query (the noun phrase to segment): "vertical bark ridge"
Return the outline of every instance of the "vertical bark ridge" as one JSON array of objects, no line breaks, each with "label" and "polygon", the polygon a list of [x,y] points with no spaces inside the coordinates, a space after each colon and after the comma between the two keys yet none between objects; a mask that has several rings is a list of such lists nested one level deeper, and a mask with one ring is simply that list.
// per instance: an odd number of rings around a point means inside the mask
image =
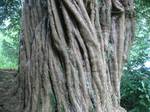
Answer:
[{"label": "vertical bark ridge", "polygon": [[[130,45],[134,33],[132,32],[134,23],[133,12],[133,1],[107,0],[31,0],[25,0],[24,3],[23,10],[22,25],[23,29],[21,41],[20,56],[20,88],[24,91],[22,100],[24,105],[20,105],[20,112],[124,112],[125,110],[120,107],[120,82],[122,66]],[[130,12],[130,15],[126,12]]]}]

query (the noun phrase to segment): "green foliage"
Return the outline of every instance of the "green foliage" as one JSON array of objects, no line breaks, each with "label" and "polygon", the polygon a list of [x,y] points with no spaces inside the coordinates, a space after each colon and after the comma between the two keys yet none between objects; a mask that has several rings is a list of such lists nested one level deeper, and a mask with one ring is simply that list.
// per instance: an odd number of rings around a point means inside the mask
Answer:
[{"label": "green foliage", "polygon": [[141,0],[136,0],[136,6],[137,18],[136,31],[136,35],[135,40],[133,44],[129,55],[128,60],[124,68],[124,74],[122,78],[121,87],[121,106],[123,106],[129,112],[150,112],[150,67],[149,69],[145,66],[145,62],[150,61],[150,15],[150,2],[146,0],[140,1]]},{"label": "green foliage", "polygon": [[17,68],[18,64],[19,40],[20,25],[21,9],[21,0],[1,0],[0,3],[0,36],[0,48],[1,46],[0,53],[0,68]]},{"label": "green foliage", "polygon": [[122,79],[121,88],[121,105],[125,108],[130,112],[150,112],[150,71],[148,71],[145,69],[138,69],[140,70],[126,71],[125,70],[124,75]]},{"label": "green foliage", "polygon": [[11,45],[14,44],[11,39],[7,37],[8,38],[4,37],[0,32],[0,39],[1,37],[0,42],[0,68],[17,68],[18,62],[17,57],[18,59],[18,47],[17,49],[18,45],[17,46],[15,45]]},{"label": "green foliage", "polygon": [[0,0],[0,20],[1,28],[3,24],[4,25],[3,28],[5,26],[4,21],[10,19],[11,23],[14,23],[10,25],[14,25],[14,24],[18,23],[18,20],[20,16],[21,12],[20,8],[21,10],[21,0]]}]

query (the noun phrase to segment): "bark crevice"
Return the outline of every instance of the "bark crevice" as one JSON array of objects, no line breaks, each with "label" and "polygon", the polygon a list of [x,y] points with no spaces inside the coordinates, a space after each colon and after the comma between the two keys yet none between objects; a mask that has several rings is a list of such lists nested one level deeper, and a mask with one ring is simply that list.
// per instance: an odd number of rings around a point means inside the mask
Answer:
[{"label": "bark crevice", "polygon": [[[122,67],[131,43],[134,35],[132,31],[134,30],[133,4],[133,0],[119,1],[121,0],[68,0],[25,0],[23,4],[22,31],[20,51],[20,62],[18,80],[19,88],[22,92],[17,94],[24,96],[18,99],[23,102],[18,106],[19,110],[15,112],[125,112],[125,110],[120,107],[120,82]],[[132,17],[127,15],[127,13],[131,13]]]}]

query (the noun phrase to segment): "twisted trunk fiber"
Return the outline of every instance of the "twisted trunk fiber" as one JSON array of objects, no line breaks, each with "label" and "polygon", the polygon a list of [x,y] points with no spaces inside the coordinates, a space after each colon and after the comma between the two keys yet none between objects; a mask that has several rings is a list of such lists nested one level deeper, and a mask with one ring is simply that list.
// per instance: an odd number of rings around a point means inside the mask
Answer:
[{"label": "twisted trunk fiber", "polygon": [[22,31],[20,53],[19,82],[19,87],[22,91],[22,95],[21,102],[18,108],[19,112],[124,112],[125,110],[120,107],[120,80],[123,63],[126,58],[129,46],[133,37],[134,27],[134,17],[133,0],[24,0],[23,4],[22,23]]}]

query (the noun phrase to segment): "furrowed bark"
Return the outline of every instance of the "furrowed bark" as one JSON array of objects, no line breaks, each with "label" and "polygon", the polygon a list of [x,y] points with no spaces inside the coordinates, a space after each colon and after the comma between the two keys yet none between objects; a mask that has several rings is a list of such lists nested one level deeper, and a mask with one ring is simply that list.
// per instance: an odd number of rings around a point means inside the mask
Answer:
[{"label": "furrowed bark", "polygon": [[134,35],[134,17],[133,0],[24,0],[23,4],[22,19],[22,30],[20,50],[20,63],[18,79],[19,85],[18,89],[22,90],[21,94],[22,98],[18,99],[23,102],[19,104],[20,107],[18,112],[125,112],[125,110],[120,107],[120,83],[122,71],[122,67]]}]

